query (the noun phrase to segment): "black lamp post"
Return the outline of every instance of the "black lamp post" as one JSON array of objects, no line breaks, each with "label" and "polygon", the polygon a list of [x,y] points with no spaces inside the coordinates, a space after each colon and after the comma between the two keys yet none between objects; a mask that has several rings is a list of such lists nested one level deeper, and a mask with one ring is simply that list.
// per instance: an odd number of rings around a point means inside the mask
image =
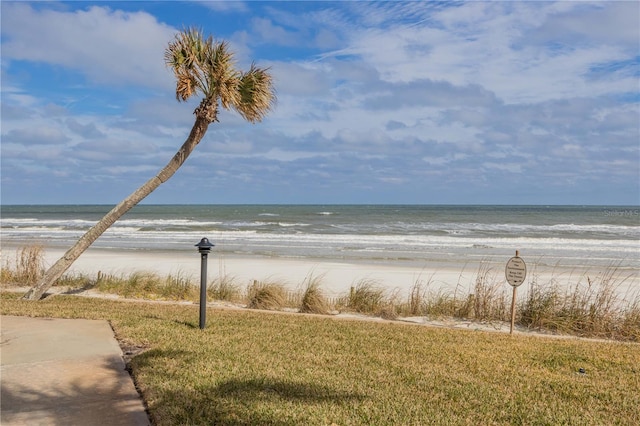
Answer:
[{"label": "black lamp post", "polygon": [[204,330],[206,319],[207,282],[207,257],[211,249],[214,245],[206,238],[202,238],[200,242],[195,245],[201,255],[201,272],[200,295],[200,305],[199,328]]}]

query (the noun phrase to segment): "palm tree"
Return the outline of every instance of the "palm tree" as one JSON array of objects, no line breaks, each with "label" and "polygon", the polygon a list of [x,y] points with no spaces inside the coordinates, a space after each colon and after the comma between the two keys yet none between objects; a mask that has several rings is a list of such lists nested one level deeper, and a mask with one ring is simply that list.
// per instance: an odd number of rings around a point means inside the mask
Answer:
[{"label": "palm tree", "polygon": [[176,97],[178,101],[185,101],[198,93],[202,94],[203,98],[194,112],[196,120],[187,139],[168,164],[155,176],[145,183],[117,205],[79,239],[44,275],[22,298],[32,300],[38,300],[90,245],[118,219],[175,174],[205,135],[210,123],[218,121],[219,107],[236,110],[243,118],[252,123],[261,121],[274,105],[276,99],[272,79],[268,69],[258,67],[253,63],[247,72],[238,71],[235,67],[233,55],[225,41],[214,41],[211,36],[205,39],[202,32],[198,29],[190,28],[178,33],[165,52],[165,64],[173,70],[177,81],[176,88]]}]

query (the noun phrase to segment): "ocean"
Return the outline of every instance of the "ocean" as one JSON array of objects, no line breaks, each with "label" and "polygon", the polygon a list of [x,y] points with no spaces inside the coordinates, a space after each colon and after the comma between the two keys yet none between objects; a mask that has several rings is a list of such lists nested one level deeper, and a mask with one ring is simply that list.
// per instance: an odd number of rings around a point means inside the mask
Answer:
[{"label": "ocean", "polygon": [[[196,251],[194,245],[206,236],[214,244],[216,253],[227,256],[252,256],[274,258],[318,259],[323,261],[395,264],[412,266],[473,264],[480,262],[503,262],[518,251],[523,258],[540,266],[570,268],[611,267],[630,273],[637,280],[640,275],[640,206],[546,206],[378,205],[138,205],[122,217],[94,243],[93,247],[120,251]],[[3,247],[18,247],[40,243],[45,247],[68,248],[112,207],[104,205],[10,205],[1,207],[1,242]]]}]

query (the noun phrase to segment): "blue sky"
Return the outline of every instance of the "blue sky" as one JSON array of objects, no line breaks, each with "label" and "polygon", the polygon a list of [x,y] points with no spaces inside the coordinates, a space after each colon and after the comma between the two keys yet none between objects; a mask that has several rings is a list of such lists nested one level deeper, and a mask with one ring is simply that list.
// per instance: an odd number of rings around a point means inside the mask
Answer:
[{"label": "blue sky", "polygon": [[197,102],[177,103],[173,76],[163,62],[164,49],[180,29],[196,25],[215,38],[229,41],[240,69],[247,69],[252,61],[272,69],[278,97],[276,108],[259,124],[246,123],[236,112],[224,112],[177,174],[143,202],[150,203],[369,203],[450,204],[640,204],[640,2],[18,2],[2,1],[1,170],[1,204],[116,204],[163,167],[188,136]]}]

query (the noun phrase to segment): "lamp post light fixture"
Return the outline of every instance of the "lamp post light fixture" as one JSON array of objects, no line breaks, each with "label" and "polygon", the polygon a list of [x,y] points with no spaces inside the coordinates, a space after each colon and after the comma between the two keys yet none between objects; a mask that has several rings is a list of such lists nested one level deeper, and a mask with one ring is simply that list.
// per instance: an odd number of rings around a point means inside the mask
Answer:
[{"label": "lamp post light fixture", "polygon": [[214,245],[206,238],[202,238],[200,242],[195,245],[201,255],[201,271],[200,294],[200,305],[199,326],[200,330],[205,328],[206,318],[207,285],[207,257],[211,249]]}]

